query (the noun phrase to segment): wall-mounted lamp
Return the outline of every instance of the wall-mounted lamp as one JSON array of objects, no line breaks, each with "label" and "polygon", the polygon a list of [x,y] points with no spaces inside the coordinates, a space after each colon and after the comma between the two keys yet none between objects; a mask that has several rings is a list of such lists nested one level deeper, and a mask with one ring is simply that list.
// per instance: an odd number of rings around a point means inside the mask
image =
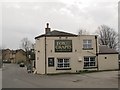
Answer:
[{"label": "wall-mounted lamp", "polygon": [[80,56],[78,59],[78,62],[82,62],[82,58]]}]

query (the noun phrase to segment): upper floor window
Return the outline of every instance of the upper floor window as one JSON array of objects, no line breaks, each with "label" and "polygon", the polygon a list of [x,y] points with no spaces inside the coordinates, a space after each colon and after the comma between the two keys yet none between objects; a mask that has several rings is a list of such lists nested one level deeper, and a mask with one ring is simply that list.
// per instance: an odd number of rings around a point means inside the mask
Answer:
[{"label": "upper floor window", "polygon": [[83,49],[92,49],[92,40],[83,40]]}]

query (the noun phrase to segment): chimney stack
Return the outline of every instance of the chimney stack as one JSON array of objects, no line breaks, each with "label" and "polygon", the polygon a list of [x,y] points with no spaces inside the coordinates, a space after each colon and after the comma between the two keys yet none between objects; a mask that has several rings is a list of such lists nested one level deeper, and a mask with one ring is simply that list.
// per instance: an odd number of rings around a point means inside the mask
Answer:
[{"label": "chimney stack", "polygon": [[47,25],[47,28],[45,28],[45,34],[47,34],[51,32],[51,28],[49,28],[49,23],[45,24]]}]

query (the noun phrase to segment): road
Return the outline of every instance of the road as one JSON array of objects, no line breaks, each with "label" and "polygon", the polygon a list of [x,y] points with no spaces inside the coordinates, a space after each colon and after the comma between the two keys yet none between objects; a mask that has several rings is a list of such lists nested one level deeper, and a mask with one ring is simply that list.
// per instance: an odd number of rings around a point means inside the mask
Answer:
[{"label": "road", "polygon": [[98,72],[96,73],[80,74],[72,74],[56,75],[39,75],[31,73],[27,73],[26,68],[19,67],[18,65],[14,64],[5,64],[4,69],[3,67],[2,78],[2,87],[5,88],[118,88],[118,72],[116,71]]},{"label": "road", "polygon": [[2,69],[0,67],[0,90],[2,89]]}]

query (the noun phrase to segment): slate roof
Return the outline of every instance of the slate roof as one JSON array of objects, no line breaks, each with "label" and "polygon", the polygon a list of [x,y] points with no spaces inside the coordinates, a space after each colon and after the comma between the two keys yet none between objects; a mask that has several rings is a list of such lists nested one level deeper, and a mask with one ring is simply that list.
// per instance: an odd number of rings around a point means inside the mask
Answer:
[{"label": "slate roof", "polygon": [[75,37],[78,35],[74,34],[61,31],[54,30],[46,34],[43,34],[39,36],[35,37],[35,39],[46,36],[49,37],[53,37],[62,36],[60,37],[64,36]]},{"label": "slate roof", "polygon": [[118,52],[116,50],[112,49],[105,45],[100,45],[99,48],[99,54],[118,54]]}]

